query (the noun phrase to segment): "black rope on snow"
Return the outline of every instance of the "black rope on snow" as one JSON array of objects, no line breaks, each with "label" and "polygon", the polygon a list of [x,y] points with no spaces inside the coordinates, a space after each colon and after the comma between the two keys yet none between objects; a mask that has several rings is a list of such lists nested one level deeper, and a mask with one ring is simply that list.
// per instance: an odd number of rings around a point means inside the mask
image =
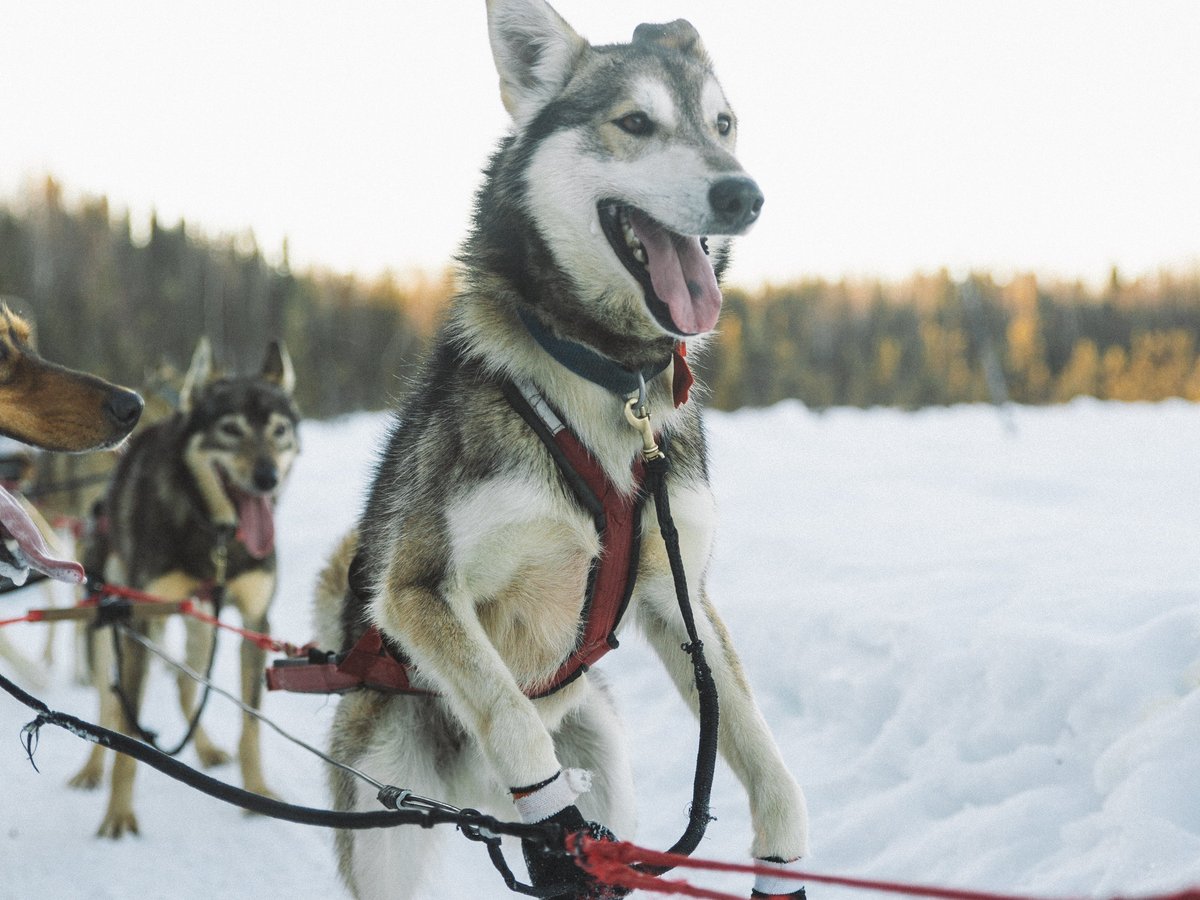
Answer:
[{"label": "black rope on snow", "polygon": [[383,810],[375,812],[345,812],[295,805],[256,794],[212,778],[130,736],[95,725],[65,713],[53,710],[0,674],[0,687],[24,704],[37,712],[37,717],[22,729],[23,745],[31,752],[36,749],[39,729],[46,724],[60,727],[85,740],[127,755],[205,794],[251,812],[286,821],[328,828],[367,829],[412,824],[427,828],[442,824],[450,824],[545,843],[550,847],[565,840],[559,828],[502,821],[474,811],[441,809],[413,810]]}]

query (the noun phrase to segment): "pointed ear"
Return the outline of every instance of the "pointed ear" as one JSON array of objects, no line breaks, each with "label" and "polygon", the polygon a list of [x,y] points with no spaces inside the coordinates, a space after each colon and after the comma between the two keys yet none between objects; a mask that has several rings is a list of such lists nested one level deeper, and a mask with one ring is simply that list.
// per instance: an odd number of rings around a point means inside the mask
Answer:
[{"label": "pointed ear", "polygon": [[589,46],[545,0],[487,0],[489,34],[495,64],[499,74],[502,100],[511,117],[520,124],[525,123],[563,88]]},{"label": "pointed ear", "polygon": [[190,412],[193,407],[193,401],[199,390],[205,386],[211,378],[212,372],[212,359],[211,346],[206,336],[202,336],[197,343],[189,368],[185,376],[180,392],[180,409],[185,412]]},{"label": "pointed ear", "polygon": [[292,395],[295,384],[295,374],[292,362],[284,344],[280,341],[272,341],[268,347],[261,374],[262,378],[281,387],[286,394]]}]

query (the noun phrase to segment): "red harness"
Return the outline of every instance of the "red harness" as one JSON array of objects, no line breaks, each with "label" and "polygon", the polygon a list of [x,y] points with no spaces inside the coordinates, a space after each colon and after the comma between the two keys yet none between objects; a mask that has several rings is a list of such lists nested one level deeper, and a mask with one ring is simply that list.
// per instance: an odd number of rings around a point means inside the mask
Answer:
[{"label": "red harness", "polygon": [[[531,697],[547,696],[573,681],[618,643],[615,633],[633,591],[638,563],[644,470],[640,454],[632,465],[634,489],[630,495],[620,492],[584,445],[537,392],[506,383],[504,396],[545,444],[567,486],[592,517],[600,540],[600,552],[591,564],[582,615],[583,629],[576,646],[549,681],[527,692]],[[391,652],[377,628],[371,626],[350,650],[340,657],[279,660],[266,670],[268,689],[310,693],[339,693],[363,686],[391,693],[431,694],[411,684],[411,662]]]}]

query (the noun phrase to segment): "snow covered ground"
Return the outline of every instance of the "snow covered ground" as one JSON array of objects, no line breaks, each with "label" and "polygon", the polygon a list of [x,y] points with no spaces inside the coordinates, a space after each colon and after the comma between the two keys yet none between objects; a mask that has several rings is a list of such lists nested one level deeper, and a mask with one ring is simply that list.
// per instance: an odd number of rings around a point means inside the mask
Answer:
[{"label": "snow covered ground", "polygon": [[[1053,896],[1141,895],[1200,885],[1200,405],[1121,405],[1079,401],[1065,407],[1013,410],[1014,432],[990,408],[813,413],[796,404],[709,417],[714,476],[721,518],[713,587],[783,751],[809,794],[815,871]],[[249,817],[143,768],[136,789],[143,836],[114,843],[93,838],[107,797],[65,787],[88,747],[60,729],[44,729],[33,772],[18,743],[18,732],[31,713],[0,693],[0,898],[343,897],[326,831]],[[308,639],[310,584],[325,552],[354,517],[384,419],[364,415],[303,426],[304,452],[280,511],[282,584],[272,630],[291,641]],[[694,725],[645,646],[632,638],[602,664],[619,690],[638,768],[642,844],[663,848],[684,826],[694,748]],[[480,848],[447,831],[445,863],[424,897],[509,897]],[[323,806],[324,773],[318,760],[267,731],[267,777],[285,800]],[[742,791],[722,766],[714,792],[715,821],[699,855],[741,861],[750,836]],[[322,744],[334,701],[316,697],[268,695],[267,714],[306,740]],[[60,628],[50,686],[38,692],[53,707],[91,718],[95,698],[71,682],[69,630]],[[145,717],[170,741],[181,727],[169,679],[153,681]],[[227,748],[235,746],[239,714],[214,696],[205,721]],[[6,636],[32,656],[40,647],[45,625],[8,627]],[[0,598],[0,618],[43,603],[37,588]],[[223,641],[218,683],[236,685],[236,646]],[[749,895],[746,877],[696,878],[697,882]],[[812,900],[849,897],[852,892],[813,886]]]}]

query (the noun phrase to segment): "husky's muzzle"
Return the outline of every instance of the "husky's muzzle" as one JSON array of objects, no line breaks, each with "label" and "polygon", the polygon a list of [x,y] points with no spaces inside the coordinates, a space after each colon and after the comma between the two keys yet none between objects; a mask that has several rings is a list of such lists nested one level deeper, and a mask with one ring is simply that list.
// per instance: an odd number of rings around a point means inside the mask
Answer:
[{"label": "husky's muzzle", "polygon": [[[674,231],[636,207],[614,199],[605,199],[598,204],[598,216],[604,232],[617,257],[643,288],[647,308],[661,327],[678,337],[688,337],[709,332],[717,325],[722,298],[704,236],[685,235]],[[708,192],[707,234],[734,235],[742,233],[757,219],[765,199],[754,180],[744,175],[730,175],[713,182]]]}]

